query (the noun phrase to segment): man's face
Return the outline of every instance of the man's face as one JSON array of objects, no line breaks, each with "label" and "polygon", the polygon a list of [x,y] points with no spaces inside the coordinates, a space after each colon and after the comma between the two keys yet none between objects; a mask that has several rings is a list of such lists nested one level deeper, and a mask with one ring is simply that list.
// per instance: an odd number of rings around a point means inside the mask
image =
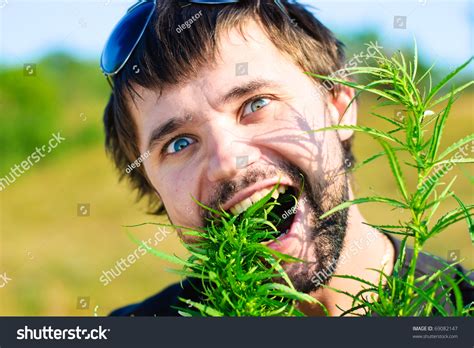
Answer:
[{"label": "man's face", "polygon": [[304,188],[295,214],[285,214],[291,223],[290,231],[271,244],[272,248],[307,261],[303,263],[284,265],[298,290],[309,292],[315,289],[310,280],[315,272],[328,267],[339,255],[346,227],[346,216],[343,212],[323,221],[317,219],[321,214],[347,198],[347,179],[344,173],[344,161],[340,134],[333,132],[310,133],[309,130],[333,125],[339,116],[337,109],[330,103],[327,107],[317,85],[295,64],[278,50],[255,22],[249,22],[245,28],[246,39],[236,30],[221,35],[217,61],[199,72],[195,78],[181,85],[164,89],[161,96],[155,91],[138,89],[143,99],[137,99],[136,107],[130,103],[137,128],[141,153],[151,150],[151,156],[145,163],[146,174],[159,195],[173,224],[192,228],[204,226],[206,214],[194,202],[192,197],[211,207],[235,211],[245,209],[245,200],[263,189],[270,189],[278,182],[295,193]]}]

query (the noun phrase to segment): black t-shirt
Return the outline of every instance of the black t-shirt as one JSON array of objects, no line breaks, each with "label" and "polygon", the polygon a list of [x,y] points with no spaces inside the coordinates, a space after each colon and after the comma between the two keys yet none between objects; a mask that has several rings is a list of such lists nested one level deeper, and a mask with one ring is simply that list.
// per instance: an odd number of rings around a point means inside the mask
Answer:
[{"label": "black t-shirt", "polygon": [[[130,305],[115,310],[109,315],[114,316],[180,316],[177,309],[172,307],[186,307],[186,303],[179,300],[180,297],[185,299],[200,302],[199,293],[196,289],[199,285],[197,280],[187,278],[181,283],[177,283],[170,286],[159,293],[147,299],[142,302]],[[444,264],[429,254],[421,253],[418,258],[416,272],[416,276],[428,275],[446,267]],[[468,281],[464,281],[459,284],[463,299],[465,305],[474,302],[474,277],[472,273],[468,276]],[[401,242],[399,240],[387,235],[395,247],[395,255],[399,255]],[[407,248],[407,256],[403,267],[407,267],[411,259],[413,252],[412,248]],[[455,281],[459,280],[459,276],[455,272],[451,272],[451,276]],[[467,274],[461,266],[457,266],[457,271]]]}]

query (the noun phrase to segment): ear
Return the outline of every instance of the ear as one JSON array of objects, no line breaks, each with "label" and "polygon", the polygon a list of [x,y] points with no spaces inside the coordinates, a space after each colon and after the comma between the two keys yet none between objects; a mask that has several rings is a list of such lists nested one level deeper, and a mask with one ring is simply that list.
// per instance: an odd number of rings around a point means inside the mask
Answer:
[{"label": "ear", "polygon": [[[357,104],[355,100],[347,110],[346,109],[355,95],[354,89],[346,86],[341,86],[340,91],[336,97],[330,96],[328,104],[329,114],[331,118],[331,124],[336,125],[357,125]],[[348,139],[353,135],[354,131],[347,129],[341,129],[337,131],[342,142]]]}]

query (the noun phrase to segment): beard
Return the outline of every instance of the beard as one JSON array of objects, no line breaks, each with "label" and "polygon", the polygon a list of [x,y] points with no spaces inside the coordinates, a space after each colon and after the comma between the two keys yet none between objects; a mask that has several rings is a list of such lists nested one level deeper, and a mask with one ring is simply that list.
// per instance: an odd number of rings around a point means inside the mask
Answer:
[{"label": "beard", "polygon": [[337,205],[347,201],[348,197],[348,183],[345,173],[343,179],[336,189],[328,190],[329,186],[328,180],[319,181],[314,185],[304,173],[303,178],[305,183],[304,190],[309,219],[309,256],[306,262],[283,263],[282,265],[292,282],[297,291],[308,293],[312,292],[329,282],[336,268],[343,246],[347,228],[348,214],[348,210],[346,209],[336,212],[322,220],[319,217]]},{"label": "beard", "polygon": [[[334,213],[320,221],[320,216],[337,205],[344,202],[348,199],[348,180],[342,159],[340,168],[333,173],[310,177],[296,166],[286,161],[278,160],[275,164],[262,168],[249,168],[245,174],[238,181],[234,180],[221,182],[212,199],[206,205],[216,210],[238,192],[243,189],[262,180],[280,175],[286,175],[300,188],[304,187],[303,192],[309,224],[309,236],[304,236],[310,240],[307,254],[304,258],[305,262],[282,262],[283,267],[293,284],[296,290],[306,293],[312,292],[329,282],[335,269],[342,250],[347,228],[348,216],[348,209],[344,209]],[[206,210],[202,212],[203,226],[212,218],[212,213]],[[277,282],[284,283],[283,279],[277,277]]]}]

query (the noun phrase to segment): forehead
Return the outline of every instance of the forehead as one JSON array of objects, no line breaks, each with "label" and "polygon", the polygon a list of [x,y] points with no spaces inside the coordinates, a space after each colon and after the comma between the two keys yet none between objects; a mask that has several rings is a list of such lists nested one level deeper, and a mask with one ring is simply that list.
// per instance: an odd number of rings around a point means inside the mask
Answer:
[{"label": "forehead", "polygon": [[136,89],[142,98],[138,98],[135,103],[129,103],[133,119],[137,127],[138,142],[141,150],[146,149],[149,134],[155,127],[173,117],[200,112],[205,113],[206,108],[221,111],[226,107],[219,102],[224,94],[230,89],[253,79],[262,79],[276,82],[281,86],[286,86],[290,77],[299,74],[301,78],[308,78],[301,75],[302,70],[294,64],[292,60],[282,54],[269,38],[258,22],[249,21],[242,26],[242,31],[236,28],[220,34],[215,61],[210,63],[199,71],[194,78],[182,84],[164,87],[161,92],[140,87]]}]

